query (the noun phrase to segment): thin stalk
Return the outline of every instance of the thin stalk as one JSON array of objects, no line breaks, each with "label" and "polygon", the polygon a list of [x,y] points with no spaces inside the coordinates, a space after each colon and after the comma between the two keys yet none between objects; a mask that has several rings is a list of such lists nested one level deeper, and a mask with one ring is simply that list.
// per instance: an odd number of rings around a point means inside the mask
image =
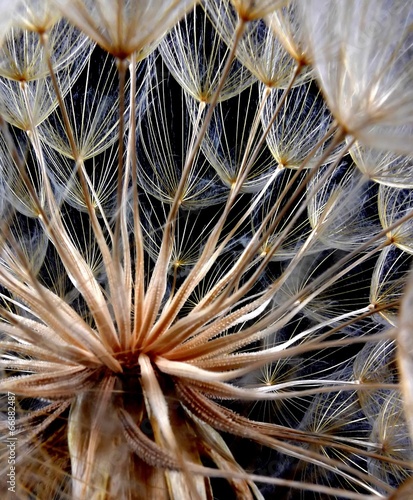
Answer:
[{"label": "thin stalk", "polygon": [[[234,40],[220,79],[219,83],[210,102],[209,108],[203,123],[193,144],[193,146],[186,159],[181,178],[165,226],[159,256],[152,275],[145,299],[145,309],[148,311],[142,328],[148,332],[146,340],[149,343],[163,332],[173,320],[180,309],[180,305],[184,300],[182,297],[183,287],[179,289],[178,297],[175,297],[167,311],[158,321],[155,328],[151,331],[152,324],[159,309],[166,285],[166,278],[164,264],[162,269],[159,263],[163,263],[167,257],[171,231],[174,227],[186,181],[192,167],[195,158],[213,115],[214,110],[219,98],[219,96],[230,70],[231,65],[235,56],[236,48],[243,33],[245,26],[245,22],[240,19],[238,23],[234,36]],[[220,232],[219,228],[215,227],[213,233],[215,235]],[[201,255],[199,261],[203,260]]]}]

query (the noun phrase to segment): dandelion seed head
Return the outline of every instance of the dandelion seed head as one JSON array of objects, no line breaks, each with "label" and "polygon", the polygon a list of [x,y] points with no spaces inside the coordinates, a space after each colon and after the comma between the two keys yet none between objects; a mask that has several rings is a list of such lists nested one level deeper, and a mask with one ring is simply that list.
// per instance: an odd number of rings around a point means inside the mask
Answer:
[{"label": "dandelion seed head", "polygon": [[[150,2],[126,0],[50,0],[46,2],[23,2],[15,13],[3,10],[11,18],[0,49],[0,343],[1,434],[0,461],[2,488],[9,469],[9,401],[13,397],[16,439],[16,493],[19,498],[152,498],[161,499],[224,498],[230,490],[239,498],[360,498],[396,495],[401,484],[411,476],[410,334],[408,272],[412,262],[410,152],[403,142],[410,134],[409,95],[397,96],[410,77],[409,37],[400,13],[412,14],[406,2],[398,2],[395,17],[388,16],[390,3],[382,1],[376,14],[373,2],[308,2],[224,0]],[[390,36],[387,49],[378,42],[377,22]],[[396,140],[379,142],[389,131]],[[401,42],[396,40],[397,27],[403,26]],[[333,27],[334,44],[326,27]]]}]

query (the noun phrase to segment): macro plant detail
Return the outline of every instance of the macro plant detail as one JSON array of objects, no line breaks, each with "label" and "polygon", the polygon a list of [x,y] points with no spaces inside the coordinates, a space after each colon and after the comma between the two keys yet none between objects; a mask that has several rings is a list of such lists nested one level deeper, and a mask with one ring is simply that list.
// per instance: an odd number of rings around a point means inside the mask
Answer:
[{"label": "macro plant detail", "polygon": [[408,498],[413,492],[413,362],[411,306],[413,287],[409,272],[412,263],[413,107],[412,31],[413,9],[410,1],[364,0],[202,0],[21,0],[10,7],[0,1],[0,206],[1,490],[9,499],[209,499],[334,498],[343,499]]}]

